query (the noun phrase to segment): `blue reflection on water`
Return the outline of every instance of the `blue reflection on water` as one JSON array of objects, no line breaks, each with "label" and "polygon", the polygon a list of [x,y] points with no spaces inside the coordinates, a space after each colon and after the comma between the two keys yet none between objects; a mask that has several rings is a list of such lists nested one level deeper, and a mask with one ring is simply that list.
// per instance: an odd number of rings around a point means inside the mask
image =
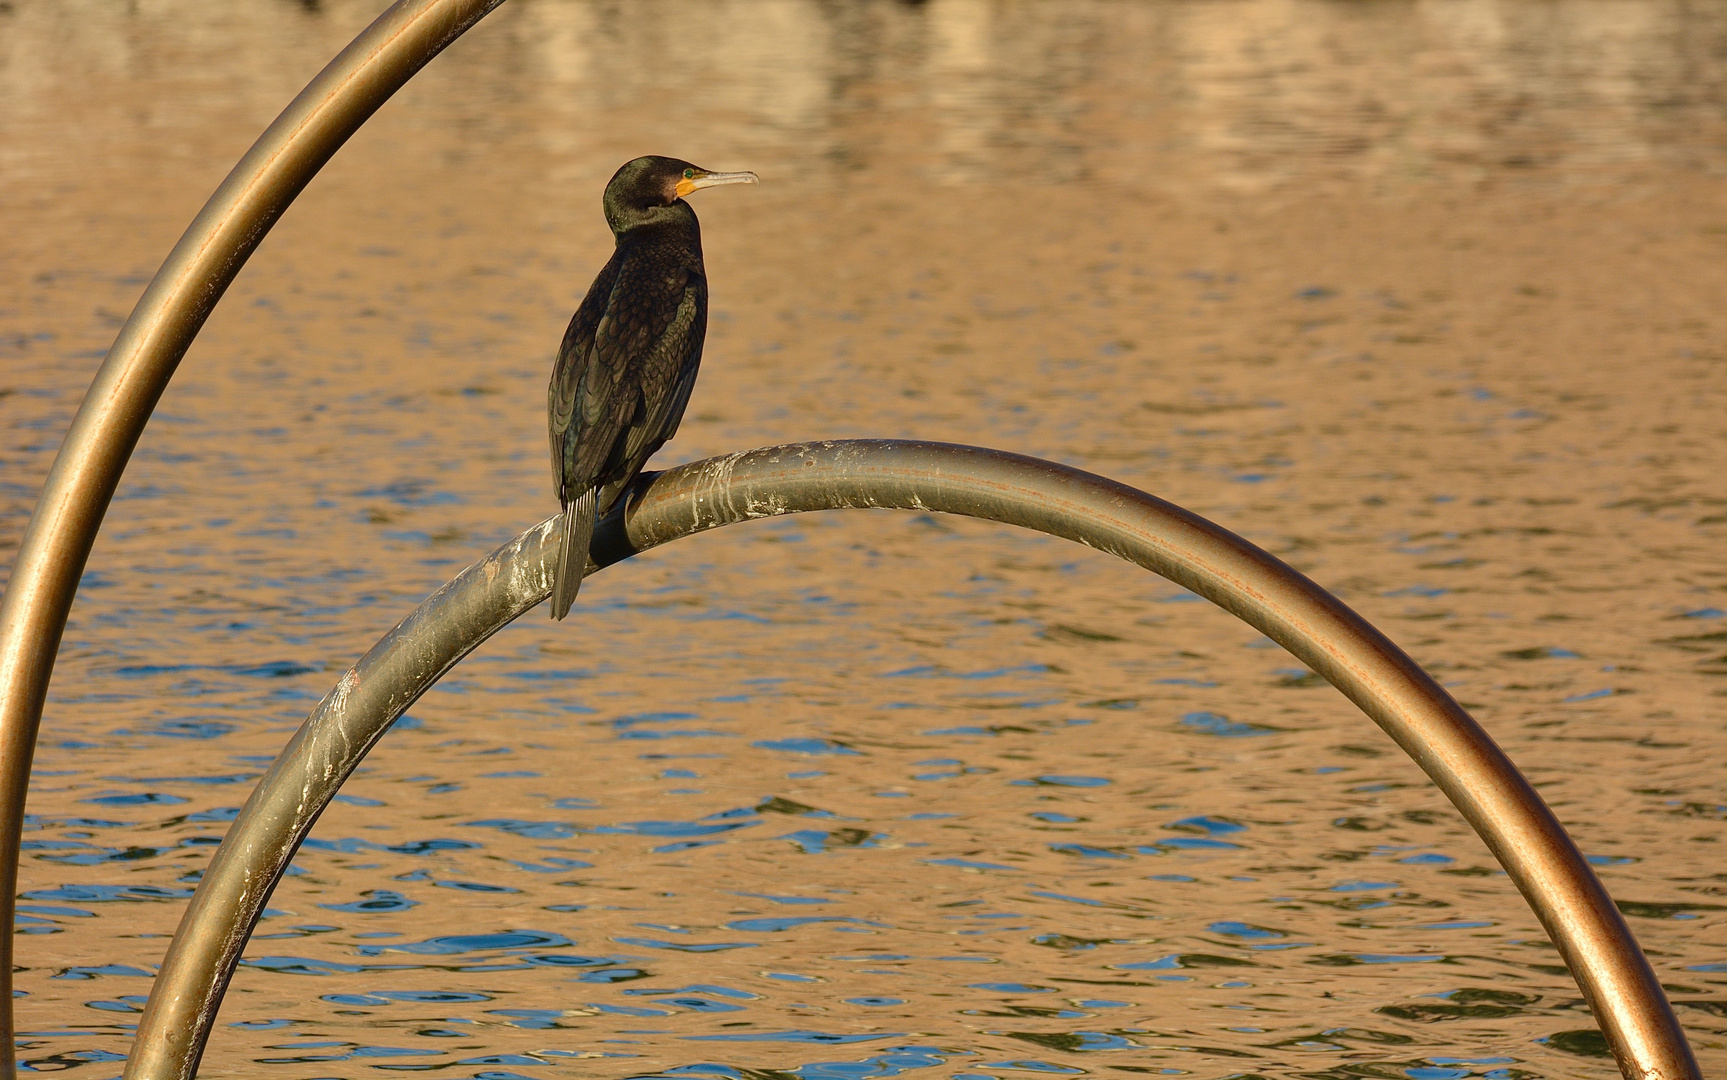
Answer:
[{"label": "blue reflection on water", "polygon": [[428,955],[452,955],[484,950],[564,947],[574,944],[570,939],[559,934],[533,930],[517,930],[501,932],[435,937],[423,941],[357,946],[359,955],[372,956],[390,952],[400,952]]},{"label": "blue reflection on water", "polygon": [[812,916],[806,917],[755,918],[734,921],[725,924],[728,929],[752,932],[776,933],[815,923],[849,923],[874,927],[886,928],[888,924],[849,917],[831,916]]},{"label": "blue reflection on water", "polygon": [[23,900],[63,901],[82,903],[173,900],[188,899],[193,894],[191,889],[144,885],[97,885],[69,885],[51,889],[33,890],[20,894]]},{"label": "blue reflection on water", "polygon": [[1230,738],[1259,736],[1276,732],[1278,729],[1268,726],[1232,721],[1225,715],[1207,711],[1189,712],[1181,718],[1181,724],[1201,734]]},{"label": "blue reflection on water", "polygon": [[923,861],[929,865],[977,869],[1000,870],[1012,871],[1022,869],[1010,865],[958,858],[925,859]]},{"label": "blue reflection on water", "polygon": [[[957,1057],[976,1056],[970,1052],[932,1046],[904,1045],[891,1047],[868,1057],[847,1061],[812,1062],[784,1070],[784,1074],[798,1077],[802,1080],[870,1080],[896,1076],[908,1070],[931,1068],[943,1065]],[[718,1080],[761,1080],[758,1072],[720,1063],[696,1063],[638,1076],[633,1080],[661,1080],[665,1078],[712,1077]],[[810,1043],[848,1043],[889,1036],[844,1036],[813,1032],[792,1031],[748,1041],[780,1041]]]},{"label": "blue reflection on water", "polygon": [[859,1034],[849,1034],[802,1030],[792,1031],[735,1033],[683,1036],[689,1041],[736,1042],[786,1042],[832,1044],[846,1044],[902,1037],[907,1033],[890,1032]]},{"label": "blue reflection on water", "polygon": [[807,737],[793,737],[773,740],[764,740],[752,742],[753,747],[810,756],[833,755],[843,755],[860,756],[858,751],[839,743],[827,739]]},{"label": "blue reflection on water", "polygon": [[732,942],[692,943],[671,942],[652,938],[630,937],[613,937],[617,943],[637,947],[696,953],[705,953],[757,947],[757,943]]},{"label": "blue reflection on water", "polygon": [[1243,940],[1265,940],[1288,937],[1285,933],[1277,930],[1236,921],[1220,921],[1209,924],[1207,928],[1210,932]]},{"label": "blue reflection on water", "polygon": [[398,892],[386,889],[367,890],[362,895],[366,899],[340,904],[319,904],[321,908],[346,912],[391,912],[408,910],[420,903]]}]

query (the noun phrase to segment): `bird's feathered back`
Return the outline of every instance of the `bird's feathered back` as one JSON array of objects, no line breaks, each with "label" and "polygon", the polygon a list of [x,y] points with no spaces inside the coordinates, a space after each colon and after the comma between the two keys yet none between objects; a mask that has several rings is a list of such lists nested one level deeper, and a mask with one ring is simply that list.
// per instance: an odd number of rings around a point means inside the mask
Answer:
[{"label": "bird's feathered back", "polygon": [[560,499],[567,501],[589,487],[604,484],[622,469],[632,477],[658,447],[675,434],[698,369],[705,334],[707,289],[698,250],[648,237],[619,246],[576,313],[564,337],[548,396],[554,473],[560,480]]},{"label": "bird's feathered back", "polygon": [[614,193],[608,188],[606,212],[617,233],[617,248],[574,315],[565,334],[548,391],[549,433],[559,499],[566,506],[565,550],[558,564],[552,602],[553,618],[562,619],[579,588],[594,521],[605,514],[647,461],[677,431],[697,375],[706,328],[707,287],[695,214],[682,200],[648,210],[614,215]]}]

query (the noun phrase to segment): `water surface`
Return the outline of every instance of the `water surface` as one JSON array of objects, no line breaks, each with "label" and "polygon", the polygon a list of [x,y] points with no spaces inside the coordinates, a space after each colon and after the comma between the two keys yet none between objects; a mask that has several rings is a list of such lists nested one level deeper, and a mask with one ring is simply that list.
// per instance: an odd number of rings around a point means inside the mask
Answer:
[{"label": "water surface", "polygon": [[[544,382],[564,321],[608,251],[598,192],[618,162],[647,151],[762,173],[763,185],[702,196],[714,311],[703,377],[667,463],[800,438],[895,435],[991,445],[1099,471],[1206,513],[1290,560],[1384,628],[1458,695],[1541,787],[1624,906],[1711,1073],[1727,1066],[1720,745],[1727,652],[1723,414],[1727,6],[1715,2],[1195,0],[1191,3],[740,0],[705,5],[514,0],[434,62],[325,169],[244,270],[168,390],[117,495],[72,614],[42,730],[20,885],[20,1059],[32,1070],[115,1076],[153,972],[201,868],[267,761],[349,663],[441,581],[554,508],[544,452]],[[593,578],[566,624],[531,616],[478,651],[389,734],[317,827],[258,929],[204,1062],[206,1075],[830,1078],[1163,1075],[1425,1079],[1615,1076],[1573,982],[1479,839],[1384,735],[1279,649],[1176,587],[1093,551],[976,521],[860,512],[755,522],[658,550]],[[372,15],[368,3],[13,3],[0,13],[0,551],[13,551],[69,416],[116,329],[175,238],[259,129]]]}]

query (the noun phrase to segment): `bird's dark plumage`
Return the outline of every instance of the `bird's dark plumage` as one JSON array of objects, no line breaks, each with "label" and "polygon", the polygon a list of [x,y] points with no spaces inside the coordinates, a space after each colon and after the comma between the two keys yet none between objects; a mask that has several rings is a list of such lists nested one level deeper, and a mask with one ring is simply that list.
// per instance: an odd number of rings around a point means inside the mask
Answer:
[{"label": "bird's dark plumage", "polygon": [[564,513],[564,531],[552,595],[552,618],[563,619],[581,585],[595,521],[607,512],[652,456],[677,430],[697,374],[706,329],[707,289],[697,218],[682,196],[706,186],[756,181],[754,173],[714,173],[670,157],[642,157],[623,165],[608,183],[603,200],[606,219],[616,238],[616,251],[595,280],[566,330],[549,386],[549,428],[554,475]]}]

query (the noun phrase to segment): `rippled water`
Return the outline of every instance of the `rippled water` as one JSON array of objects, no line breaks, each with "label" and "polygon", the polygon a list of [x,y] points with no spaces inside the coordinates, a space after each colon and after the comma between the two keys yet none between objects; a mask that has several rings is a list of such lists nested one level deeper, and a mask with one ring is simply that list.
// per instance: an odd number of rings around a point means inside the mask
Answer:
[{"label": "rippled water", "polygon": [[[31,1069],[112,1077],[186,896],[255,777],[345,667],[436,584],[554,508],[543,443],[544,378],[564,321],[609,248],[597,193],[619,161],[650,150],[762,173],[765,184],[702,197],[715,314],[702,383],[667,462],[814,436],[907,436],[992,445],[1089,467],[1193,507],[1269,547],[1348,599],[1450,685],[1536,781],[1600,869],[1675,998],[1708,1073],[1727,1067],[1727,870],[1723,870],[1723,465],[1727,7],[1718,2],[1193,0],[1185,3],[806,0],[623,4],[513,0],[435,62],[338,155],[255,256],[192,351],[144,437],[88,566],[44,720],[20,885],[20,1057]],[[852,513],[755,522],[659,550],[593,578],[567,624],[530,616],[467,660],[386,737],[296,858],[225,1002],[205,1074],[348,1077],[424,1069],[455,1077],[1025,1077],[1042,1074],[1449,1078],[1614,1075],[1576,990],[1524,904],[1456,813],[1378,730],[1270,643],[1159,578],[1062,542],[960,519]],[[265,123],[369,18],[371,4],[9,2],[0,18],[0,550],[13,551],[63,428],[119,323],[191,215]]]}]

